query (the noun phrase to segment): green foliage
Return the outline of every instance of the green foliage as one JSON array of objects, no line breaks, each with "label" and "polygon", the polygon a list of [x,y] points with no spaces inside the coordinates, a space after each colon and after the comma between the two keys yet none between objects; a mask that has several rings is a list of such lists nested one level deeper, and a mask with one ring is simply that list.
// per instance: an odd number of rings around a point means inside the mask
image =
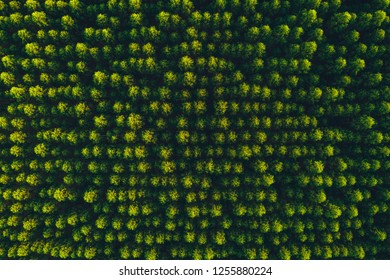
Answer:
[{"label": "green foliage", "polygon": [[46,157],[47,153],[48,155],[48,150],[45,144],[43,143],[36,145],[34,149],[35,154],[36,154],[42,157]]},{"label": "green foliage", "polygon": [[294,1],[220,0],[208,2],[185,0],[155,1],[130,0],[80,1],[27,0],[23,1],[0,1],[0,88],[0,172],[0,258],[21,259],[286,259],[377,259],[389,256],[388,233],[390,150],[389,146],[390,97],[388,57],[389,1],[298,0]]},{"label": "green foliage", "polygon": [[96,190],[89,190],[85,192],[83,197],[85,202],[89,203],[93,203],[97,201],[98,197],[98,191]]},{"label": "green foliage", "polygon": [[364,116],[360,116],[354,123],[354,127],[355,125],[356,129],[367,130],[371,129],[376,123],[374,118],[370,116],[366,115],[362,115]]}]

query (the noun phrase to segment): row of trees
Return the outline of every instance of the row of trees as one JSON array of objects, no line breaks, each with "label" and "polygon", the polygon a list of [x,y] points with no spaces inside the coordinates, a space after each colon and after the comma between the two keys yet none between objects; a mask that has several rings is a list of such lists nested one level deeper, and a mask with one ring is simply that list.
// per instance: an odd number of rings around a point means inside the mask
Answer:
[{"label": "row of trees", "polygon": [[[29,256],[31,251],[38,256],[44,255],[48,259],[92,259],[103,255],[107,258],[118,259],[142,259],[153,260],[162,258],[154,246],[146,247],[142,244],[137,244],[134,249],[127,246],[119,246],[119,254],[115,253],[118,247],[115,245],[107,245],[101,249],[97,247],[89,246],[77,246],[71,243],[59,245],[48,242],[41,241],[32,243],[31,245],[13,246],[8,254],[8,258],[23,258]],[[313,247],[305,246],[301,248],[293,246],[294,247],[282,246],[281,250],[276,253],[279,259],[287,260],[293,258],[306,260],[313,259],[340,259],[345,257],[352,256],[356,259],[363,259],[365,255],[365,251],[363,247],[355,245],[347,246],[322,246],[318,245]],[[169,256],[173,259],[193,259],[197,260],[204,259],[222,259],[235,254],[234,249],[219,249],[209,246],[194,245],[190,247],[173,247],[170,252]],[[274,253],[269,249],[262,246],[258,249],[246,249],[244,254],[236,257],[246,259],[268,259],[270,255]],[[152,237],[148,234],[145,238],[148,240]],[[155,239],[161,241],[161,235]],[[377,247],[371,251],[378,252]],[[223,239],[219,234],[218,238]]]}]

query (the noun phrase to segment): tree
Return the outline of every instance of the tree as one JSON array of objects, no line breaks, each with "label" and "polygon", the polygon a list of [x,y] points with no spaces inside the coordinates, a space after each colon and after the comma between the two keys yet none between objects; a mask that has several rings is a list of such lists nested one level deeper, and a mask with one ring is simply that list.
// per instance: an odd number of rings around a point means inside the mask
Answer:
[{"label": "tree", "polygon": [[24,5],[29,11],[34,11],[40,9],[41,7],[39,2],[34,0],[27,0]]},{"label": "tree", "polygon": [[48,23],[47,18],[45,12],[41,11],[34,11],[31,16],[32,20],[36,25],[40,27],[44,27],[48,26]]},{"label": "tree", "polygon": [[154,59],[150,57],[149,57],[145,60],[144,64],[145,68],[145,70],[150,73],[155,73],[158,68],[156,67],[158,67]]},{"label": "tree", "polygon": [[193,70],[194,63],[193,59],[188,56],[183,56],[185,57],[182,57],[179,63],[179,68],[183,71],[189,71]]},{"label": "tree", "polygon": [[98,191],[93,189],[90,189],[85,192],[83,197],[85,202],[89,203],[93,203],[97,201],[98,197]]},{"label": "tree", "polygon": [[131,27],[136,27],[141,25],[142,23],[142,14],[140,13],[133,13],[130,15],[130,19]]},{"label": "tree", "polygon": [[217,245],[224,245],[226,242],[225,232],[221,231],[220,231],[216,232],[216,233],[214,237],[214,240]]},{"label": "tree", "polygon": [[47,155],[48,151],[48,150],[45,144],[43,143],[39,144],[34,147],[34,150],[35,154],[40,155],[38,156],[45,157]]},{"label": "tree", "polygon": [[10,140],[15,143],[20,144],[24,143],[27,136],[26,134],[20,131],[16,131],[16,132],[10,134]]},{"label": "tree", "polygon": [[372,86],[377,86],[382,82],[383,78],[382,74],[380,73],[371,73],[366,76],[368,76],[367,82],[366,80],[367,85]]},{"label": "tree", "polygon": [[177,82],[177,77],[173,72],[169,71],[164,74],[164,84],[166,84],[168,86],[172,86],[176,84]]},{"label": "tree", "polygon": [[65,30],[69,30],[74,28],[75,23],[74,19],[70,16],[68,15],[64,15],[66,16],[62,16],[61,20],[61,24],[62,26]]},{"label": "tree", "polygon": [[325,216],[332,219],[335,219],[342,215],[342,211],[340,207],[336,205],[332,204],[327,204],[326,207]]},{"label": "tree", "polygon": [[96,85],[101,86],[105,85],[107,83],[108,79],[107,75],[104,72],[98,71],[94,73],[93,80]]},{"label": "tree", "polygon": [[315,41],[311,41],[309,42],[304,42],[301,46],[301,52],[304,57],[308,59],[312,58],[313,54],[317,51],[317,45]]},{"label": "tree", "polygon": [[162,11],[157,15],[157,19],[160,27],[162,27],[164,29],[168,29],[170,26],[170,14],[168,12]]},{"label": "tree", "polygon": [[279,25],[277,26],[276,26],[273,32],[274,32],[275,38],[278,42],[287,42],[287,38],[290,32],[290,29],[288,25]]},{"label": "tree", "polygon": [[3,83],[7,86],[11,86],[14,85],[16,81],[15,76],[11,73],[7,72],[3,72],[0,74],[0,78]]},{"label": "tree", "polygon": [[99,115],[101,116],[95,116],[94,119],[94,123],[97,128],[103,128],[107,126],[108,124],[108,122],[105,116],[103,115]]},{"label": "tree", "polygon": [[331,23],[331,27],[337,32],[339,32],[345,30],[348,26],[352,18],[352,15],[348,12],[345,12],[341,13],[335,13],[332,17]]},{"label": "tree", "polygon": [[281,84],[282,80],[282,76],[277,72],[276,71],[272,71],[269,75],[269,85],[273,87],[277,87]]},{"label": "tree", "polygon": [[37,186],[40,182],[39,177],[35,174],[31,174],[26,177],[26,183],[27,183],[32,186]]},{"label": "tree", "polygon": [[99,216],[95,222],[96,227],[99,229],[105,229],[108,225],[108,218],[106,216],[102,215],[100,216]]},{"label": "tree", "polygon": [[349,251],[350,251],[350,256],[356,259],[364,259],[366,254],[364,249],[363,247],[358,245],[354,245]]},{"label": "tree", "polygon": [[299,69],[301,73],[308,73],[311,67],[311,62],[307,59],[301,59],[303,60],[299,60]]},{"label": "tree", "polygon": [[3,57],[2,57],[1,61],[2,61],[4,67],[9,69],[10,70],[15,70],[16,64],[16,58],[12,55],[7,55]]},{"label": "tree", "polygon": [[315,174],[319,174],[323,172],[324,168],[324,164],[320,161],[310,161],[307,163],[307,167],[308,171]]},{"label": "tree", "polygon": [[247,35],[248,41],[255,43],[255,42],[259,41],[260,37],[260,28],[258,27],[251,27],[248,31]]},{"label": "tree", "polygon": [[94,247],[88,246],[87,248],[86,246],[84,253],[84,257],[87,259],[92,259],[96,256],[97,252],[97,249]]},{"label": "tree", "polygon": [[132,129],[135,130],[140,129],[143,125],[143,123],[141,115],[133,113],[131,113],[128,118],[127,121],[128,126]]},{"label": "tree", "polygon": [[361,116],[353,122],[353,125],[356,129],[361,130],[368,130],[372,128],[376,123],[375,119],[373,117],[366,115],[362,115],[364,116]]},{"label": "tree", "polygon": [[283,246],[280,250],[279,253],[280,258],[283,260],[290,260],[291,258],[291,253],[289,249]]},{"label": "tree", "polygon": [[166,174],[174,172],[176,168],[176,164],[172,161],[162,161],[161,165],[161,169],[164,174]]},{"label": "tree", "polygon": [[200,216],[200,209],[196,206],[191,206],[186,208],[188,217],[192,218],[192,219]]},{"label": "tree", "polygon": [[85,59],[87,58],[89,54],[89,50],[86,44],[84,43],[76,43],[76,45],[75,49],[76,53],[81,59]]},{"label": "tree", "polygon": [[190,87],[194,87],[194,86],[196,82],[196,75],[192,72],[185,72],[183,78],[183,85],[186,86]]}]

